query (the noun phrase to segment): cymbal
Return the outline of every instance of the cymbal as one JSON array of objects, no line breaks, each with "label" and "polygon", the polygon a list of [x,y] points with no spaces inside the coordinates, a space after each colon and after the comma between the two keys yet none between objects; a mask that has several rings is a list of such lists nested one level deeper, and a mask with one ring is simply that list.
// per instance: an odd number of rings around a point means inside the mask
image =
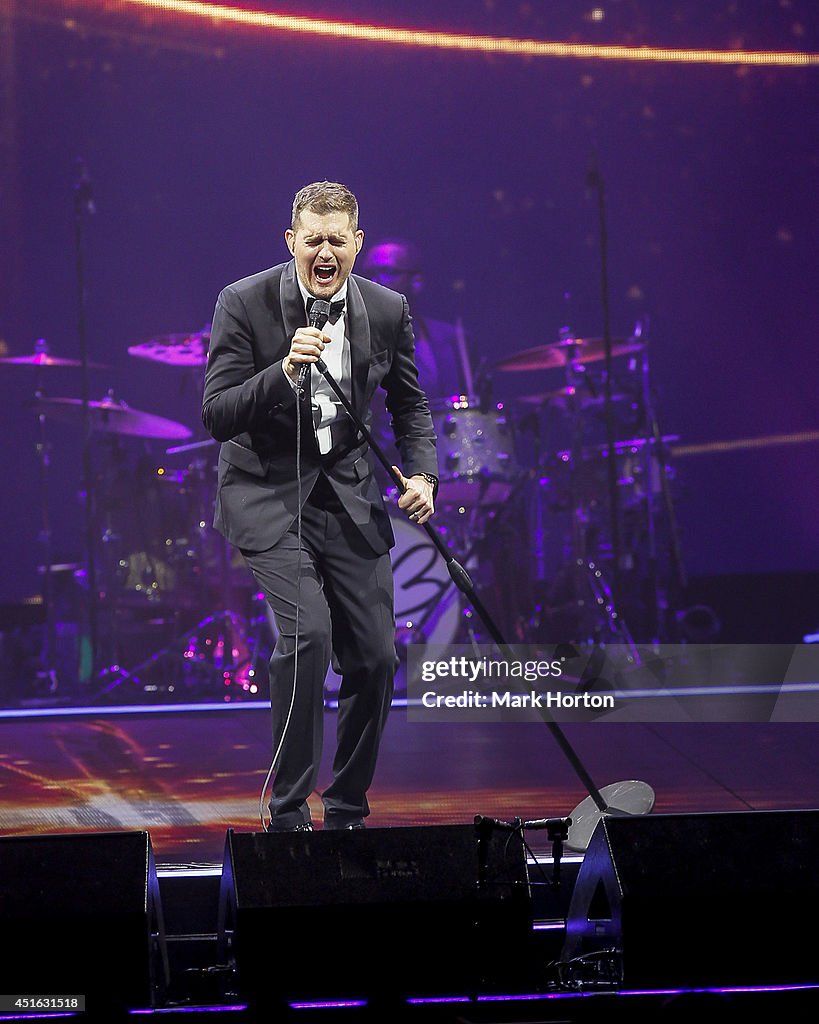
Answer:
[{"label": "cymbal", "polygon": [[[56,357],[44,351],[37,351],[31,354],[12,357],[0,357],[0,363],[5,364],[24,365],[38,367],[79,367],[83,365],[81,360]],[[107,369],[106,365],[88,362],[89,368],[98,369]]]},{"label": "cymbal", "polygon": [[[670,435],[663,435],[658,441],[653,437],[637,437],[614,441],[614,449],[617,456],[636,454],[648,445],[658,449],[663,445],[679,440],[679,435]],[[580,454],[583,461],[591,461],[605,459],[608,455],[608,444],[602,443],[597,445],[585,446]],[[572,459],[572,452],[568,450],[563,450],[556,453],[558,461],[565,464]]]},{"label": "cymbal", "polygon": [[[583,364],[605,358],[605,338],[571,338],[546,345],[538,346],[525,350],[494,364],[494,368],[503,372],[523,372],[565,367],[568,361]],[[611,341],[612,357],[640,350],[643,346],[637,338],[618,338]]]},{"label": "cymbal", "polygon": [[128,353],[133,356],[168,365],[188,367],[202,366],[206,364],[210,337],[209,329],[193,333],[173,333],[159,336],[144,342],[128,347]]},{"label": "cymbal", "polygon": [[[123,402],[107,396],[102,401],[89,401],[88,408],[93,429],[119,434],[150,438],[173,439],[186,439],[192,437],[192,431],[184,425],[163,417],[133,409]],[[83,400],[71,398],[41,398],[34,402],[34,408],[48,417],[64,422],[81,422],[83,415]]]},{"label": "cymbal", "polygon": [[[567,386],[547,392],[519,397],[515,400],[525,404],[541,406],[547,404],[562,408],[568,408],[573,398],[582,409],[605,404],[605,394],[591,395],[588,390],[583,390],[581,394],[576,387]],[[612,393],[611,400],[617,402],[622,401],[629,396],[619,393]]]}]

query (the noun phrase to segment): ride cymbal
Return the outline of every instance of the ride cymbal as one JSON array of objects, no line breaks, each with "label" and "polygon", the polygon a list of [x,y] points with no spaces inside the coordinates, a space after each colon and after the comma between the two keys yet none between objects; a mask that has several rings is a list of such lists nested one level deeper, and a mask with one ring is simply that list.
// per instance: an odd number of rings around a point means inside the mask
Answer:
[{"label": "ride cymbal", "polygon": [[[184,425],[157,415],[133,409],[123,402],[107,396],[104,400],[88,402],[88,410],[93,429],[111,433],[149,438],[182,440],[192,437],[192,431]],[[39,398],[33,404],[34,409],[50,418],[63,422],[73,423],[82,421],[84,412],[83,399],[65,398]]]},{"label": "ride cymbal", "polygon": [[[11,357],[0,357],[0,363],[4,364],[23,365],[37,367],[81,367],[83,364],[81,360],[57,357],[51,355],[46,351],[36,351],[30,354]],[[107,369],[106,365],[89,362],[88,367],[94,369]]]},{"label": "ride cymbal", "polygon": [[[498,362],[494,364],[494,369],[504,372],[526,372],[565,367],[568,362],[585,364],[605,358],[605,338],[571,338],[550,344],[530,348]],[[619,339],[612,339],[611,350],[613,357],[641,350],[643,346],[637,338]]]}]

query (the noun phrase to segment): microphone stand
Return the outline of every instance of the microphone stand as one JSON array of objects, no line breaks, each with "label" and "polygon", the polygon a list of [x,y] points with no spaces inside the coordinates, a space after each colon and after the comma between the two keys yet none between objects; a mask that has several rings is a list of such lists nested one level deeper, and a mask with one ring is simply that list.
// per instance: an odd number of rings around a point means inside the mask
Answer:
[{"label": "microphone stand", "polygon": [[95,553],[94,555],[96,515],[91,445],[92,427],[90,418],[87,337],[87,303],[85,275],[83,215],[96,213],[92,189],[84,161],[78,157],[79,177],[74,188],[74,213],[76,276],[78,303],[78,330],[82,368],[81,381],[81,392],[83,415],[83,437],[82,460],[85,502],[89,635],[91,663],[90,676],[96,675],[98,648],[98,598]]},{"label": "microphone stand", "polygon": [[[514,655],[477,593],[470,577],[461,564],[455,559],[434,527],[428,522],[421,525],[445,562],[451,579],[467,598],[468,602],[479,616],[499,649],[507,660],[514,660]],[[391,462],[380,447],[352,404],[328,370],[320,357],[314,365],[320,371],[361,434],[384,467],[400,493],[404,492],[405,488],[400,478],[393,468]],[[606,812],[608,805],[560,727],[552,718],[546,709],[540,708],[539,712],[551,734],[564,754],[600,812]]]}]

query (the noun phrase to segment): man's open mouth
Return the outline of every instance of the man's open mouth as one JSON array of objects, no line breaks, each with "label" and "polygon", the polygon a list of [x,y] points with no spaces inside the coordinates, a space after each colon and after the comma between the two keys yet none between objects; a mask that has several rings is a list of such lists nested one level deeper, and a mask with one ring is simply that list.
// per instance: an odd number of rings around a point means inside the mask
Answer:
[{"label": "man's open mouth", "polygon": [[336,266],[316,266],[314,270],[315,277],[322,282],[328,282],[332,280],[336,272]]}]

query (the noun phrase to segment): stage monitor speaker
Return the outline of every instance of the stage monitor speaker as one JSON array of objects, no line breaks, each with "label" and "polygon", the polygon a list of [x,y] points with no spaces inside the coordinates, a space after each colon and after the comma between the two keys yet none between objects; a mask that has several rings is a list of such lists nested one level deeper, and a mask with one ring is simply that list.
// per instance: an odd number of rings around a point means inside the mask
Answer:
[{"label": "stage monitor speaker", "polygon": [[0,964],[0,992],[30,995],[83,995],[89,1019],[113,1019],[113,1014],[160,1005],[169,979],[158,884],[150,839],[146,831],[57,835],[0,837],[0,917],[6,936]]},{"label": "stage monitor speaker", "polygon": [[689,814],[663,814],[634,817],[604,814],[594,831],[577,877],[568,912],[565,944],[560,957],[562,978],[573,985],[642,989],[800,984],[819,980],[815,945],[805,938],[819,916],[819,810],[795,810]]},{"label": "stage monitor speaker", "polygon": [[383,1005],[409,998],[469,994],[478,990],[519,989],[529,979],[532,925],[526,858],[520,837],[504,833],[478,839],[473,825],[275,833],[227,833],[220,903],[219,935],[220,961],[234,968],[235,993],[250,1004],[358,998]]}]

